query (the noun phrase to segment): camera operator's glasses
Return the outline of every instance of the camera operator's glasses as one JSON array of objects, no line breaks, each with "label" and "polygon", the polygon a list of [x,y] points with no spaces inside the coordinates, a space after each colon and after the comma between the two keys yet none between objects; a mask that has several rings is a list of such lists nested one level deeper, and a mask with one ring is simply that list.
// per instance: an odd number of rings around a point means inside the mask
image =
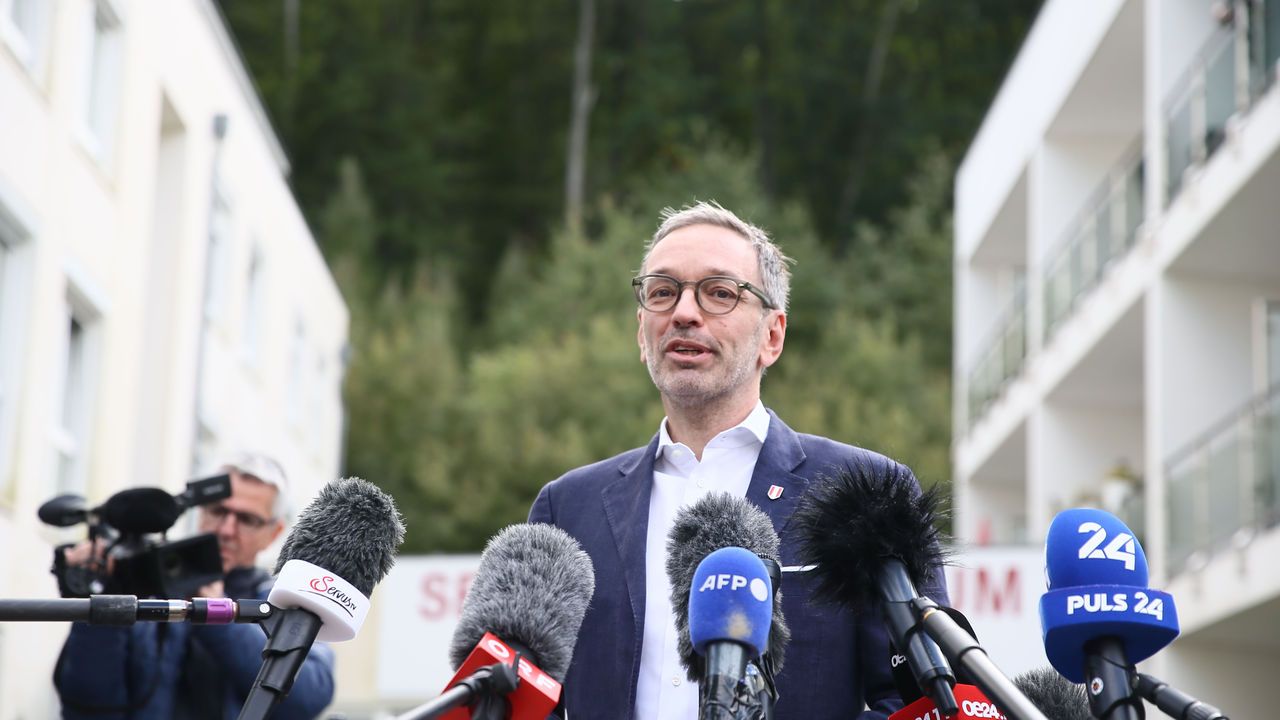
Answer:
[{"label": "camera operator's glasses", "polygon": [[633,278],[632,283],[637,301],[646,310],[659,313],[671,311],[678,303],[685,286],[693,286],[695,298],[698,306],[705,312],[712,315],[722,315],[730,313],[737,307],[745,292],[749,292],[758,297],[763,306],[768,309],[776,309],[777,305],[759,288],[748,282],[725,276],[709,276],[697,281],[682,281],[670,276],[659,274],[649,274]]},{"label": "camera operator's glasses", "polygon": [[237,525],[252,530],[261,529],[272,521],[268,518],[263,518],[255,514],[232,510],[220,504],[213,504],[204,506],[203,511],[219,526],[229,514],[235,517]]}]

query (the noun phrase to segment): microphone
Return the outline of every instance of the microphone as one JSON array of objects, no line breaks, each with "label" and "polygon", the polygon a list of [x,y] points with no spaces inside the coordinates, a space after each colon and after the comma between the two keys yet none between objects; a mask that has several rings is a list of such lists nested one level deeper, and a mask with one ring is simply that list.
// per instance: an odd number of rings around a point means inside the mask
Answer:
[{"label": "microphone", "polygon": [[108,499],[98,510],[105,523],[123,533],[146,534],[163,533],[173,526],[183,510],[176,498],[161,488],[145,487],[135,487],[121,490]]},{"label": "microphone", "polygon": [[[908,664],[905,656],[898,653],[894,645],[890,641],[890,665],[895,687],[905,706],[909,705],[924,696]],[[939,607],[940,611],[948,616],[976,643],[976,634],[967,617],[959,610],[949,607]],[[957,684],[978,685],[978,679],[963,666],[955,668]]]},{"label": "microphone", "polygon": [[72,494],[61,494],[47,501],[40,506],[37,511],[38,518],[43,522],[54,527],[70,527],[85,521],[90,513],[84,497]]},{"label": "microphone", "polygon": [[562,683],[569,668],[582,622],[594,592],[595,576],[590,557],[571,536],[559,528],[545,524],[516,524],[503,529],[488,542],[463,605],[459,621],[451,640],[450,661],[457,670],[439,697],[399,717],[412,718],[543,720],[559,704]]},{"label": "microphone", "polygon": [[700,717],[706,720],[735,717],[740,707],[753,705],[756,700],[747,684],[741,684],[746,697],[739,697],[740,682],[747,676],[747,662],[758,659],[766,650],[772,622],[772,584],[764,562],[752,552],[738,547],[725,547],[710,553],[696,568],[688,601],[689,638],[695,652],[705,658],[705,670],[700,687]]},{"label": "microphone", "polygon": [[1013,682],[1034,705],[1046,716],[1047,720],[1091,720],[1088,697],[1083,686],[1071,682],[1051,668],[1038,668],[1023,673],[1015,677]]},{"label": "microphone", "polygon": [[[691,632],[691,597],[698,586],[695,581],[701,563],[715,552],[724,548],[738,548],[755,555],[769,573],[772,598],[768,626],[767,642],[755,647],[761,656],[757,668],[751,662],[745,671],[749,686],[762,681],[766,702],[761,700],[762,710],[768,715],[777,696],[774,678],[783,665],[785,647],[791,637],[782,609],[782,598],[775,578],[780,578],[780,540],[768,515],[744,498],[722,493],[711,493],[677,512],[668,535],[666,568],[671,588],[671,601],[677,633],[677,653],[689,679],[699,684],[700,706],[705,704],[710,681],[707,659],[696,650]],[[718,687],[732,687],[736,682],[727,677],[716,680]]]},{"label": "microphone", "polygon": [[1175,720],[1229,720],[1222,711],[1170,686],[1165,682],[1144,673],[1137,673],[1137,690],[1139,694]]},{"label": "microphone", "polygon": [[951,689],[957,704],[957,711],[952,714],[940,712],[933,700],[928,697],[920,697],[889,716],[888,720],[955,720],[1007,720],[1006,715],[975,686],[958,682]]},{"label": "microphone", "polygon": [[[905,656],[898,654],[891,643],[890,648],[890,665],[895,686],[904,703],[904,707],[890,716],[889,720],[919,720],[941,718],[942,714],[932,700],[924,696],[909,667]],[[977,680],[962,666],[956,670],[957,684],[952,688],[960,711],[955,717],[964,720],[971,718],[986,720],[991,719],[1004,720],[1005,716],[995,704],[991,702],[977,685]],[[948,616],[976,643],[976,634],[966,616],[955,608],[941,607],[940,611]]]},{"label": "microphone", "polygon": [[277,579],[267,598],[270,604],[280,609],[260,624],[269,637],[263,651],[263,663],[240,712],[240,720],[263,718],[288,694],[310,648],[317,639],[333,642],[354,638],[367,615],[372,588],[391,570],[397,549],[404,539],[404,525],[392,498],[370,482],[357,478],[346,478],[329,482],[303,511],[282,546],[276,569]]},{"label": "microphone", "polygon": [[957,679],[936,643],[927,637],[911,603],[917,597],[916,586],[930,581],[946,557],[934,520],[941,495],[938,485],[921,493],[903,465],[892,463],[881,465],[858,463],[832,477],[820,477],[810,483],[789,521],[801,540],[799,561],[816,567],[815,597],[858,610],[881,608],[893,645],[903,650],[916,681],[943,714],[951,717],[959,711],[952,689]]},{"label": "microphone", "polygon": [[1040,611],[1046,655],[1054,668],[1070,681],[1085,684],[1092,713],[1097,718],[1143,718],[1141,698],[1133,693],[1136,681],[1133,666],[1169,644],[1180,633],[1174,599],[1166,593],[1148,588],[1148,566],[1145,554],[1128,527],[1115,516],[1101,510],[1080,508],[1062,511],[1051,522],[1046,540],[1046,573],[1049,589],[1040,599]]}]

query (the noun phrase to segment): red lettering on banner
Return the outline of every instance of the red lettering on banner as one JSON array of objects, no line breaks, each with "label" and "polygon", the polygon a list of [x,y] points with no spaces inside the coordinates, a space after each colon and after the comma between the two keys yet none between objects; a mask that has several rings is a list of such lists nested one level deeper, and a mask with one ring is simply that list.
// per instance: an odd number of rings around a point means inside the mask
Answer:
[{"label": "red lettering on banner", "polygon": [[474,572],[465,572],[459,575],[456,593],[457,602],[454,613],[455,618],[460,616],[462,604],[469,591],[470,586],[474,576]]},{"label": "red lettering on banner", "polygon": [[1021,598],[1020,575],[1016,567],[1010,567],[1005,576],[1003,589],[995,586],[986,568],[978,568],[977,573],[977,581],[976,594],[974,605],[975,612],[979,613],[988,611],[997,615],[1006,612],[1013,614],[1021,614]]},{"label": "red lettering on banner", "polygon": [[421,583],[422,595],[423,600],[418,609],[420,614],[429,621],[437,621],[443,619],[449,609],[448,597],[444,594],[446,578],[440,573],[430,573],[423,576]]}]

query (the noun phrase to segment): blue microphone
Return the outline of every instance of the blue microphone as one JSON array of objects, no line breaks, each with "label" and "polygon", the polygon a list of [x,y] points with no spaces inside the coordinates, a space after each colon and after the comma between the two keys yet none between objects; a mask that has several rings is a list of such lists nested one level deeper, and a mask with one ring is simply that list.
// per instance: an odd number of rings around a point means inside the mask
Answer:
[{"label": "blue microphone", "polygon": [[1142,718],[1141,699],[1133,692],[1137,678],[1132,664],[1146,659],[1171,642],[1179,633],[1176,609],[1171,595],[1147,587],[1149,576],[1146,555],[1128,527],[1116,517],[1102,510],[1081,508],[1062,511],[1052,520],[1046,540],[1046,575],[1049,588],[1039,603],[1046,655],[1055,669],[1070,681],[1085,684],[1095,718]]},{"label": "blue microphone", "polygon": [[765,564],[753,553],[740,547],[725,547],[708,554],[697,567],[690,589],[688,614],[690,638],[695,651],[706,658],[704,679],[700,686],[700,719],[733,717],[740,706],[739,685],[746,675],[748,661],[758,659],[767,648],[773,608],[773,588]]}]

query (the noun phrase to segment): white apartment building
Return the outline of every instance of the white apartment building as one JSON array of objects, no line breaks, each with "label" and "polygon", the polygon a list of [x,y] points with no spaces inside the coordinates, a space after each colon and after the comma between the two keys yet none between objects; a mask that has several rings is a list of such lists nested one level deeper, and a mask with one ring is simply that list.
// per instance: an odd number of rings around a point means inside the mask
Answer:
[{"label": "white apartment building", "polygon": [[957,174],[955,202],[955,530],[963,542],[1042,544],[1051,517],[1066,507],[1098,506],[1117,512],[1139,534],[1152,568],[1152,584],[1174,594],[1183,636],[1141,667],[1242,719],[1274,716],[1267,690],[1280,666],[1280,353],[1280,0],[1047,0]]},{"label": "white apartment building", "polygon": [[[79,493],[95,505],[128,485],[160,486],[175,491],[237,449],[259,450],[277,456],[290,476],[296,508],[339,472],[342,411],[340,390],[347,348],[348,311],[287,184],[288,162],[213,0],[0,0],[0,597],[57,597],[50,569],[53,544],[83,539],[84,528],[57,530],[37,522],[36,508],[58,493]],[[0,623],[0,719],[57,716],[50,675],[67,626]]]}]

